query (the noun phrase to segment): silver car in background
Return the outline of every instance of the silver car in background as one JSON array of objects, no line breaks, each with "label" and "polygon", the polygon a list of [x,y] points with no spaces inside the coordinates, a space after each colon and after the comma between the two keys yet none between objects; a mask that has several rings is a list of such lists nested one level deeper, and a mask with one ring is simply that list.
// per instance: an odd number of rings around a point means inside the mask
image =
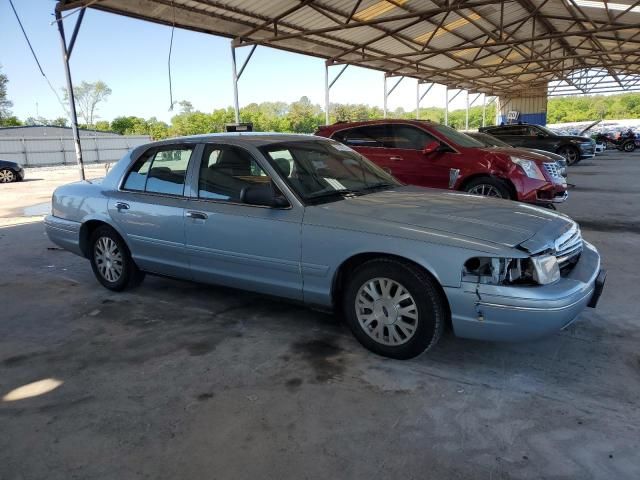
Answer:
[{"label": "silver car in background", "polygon": [[598,251],[581,237],[579,226],[567,216],[529,205],[452,192],[406,186],[346,146],[324,138],[301,135],[265,134],[223,134],[172,139],[138,147],[119,161],[102,181],[84,181],[60,187],[53,193],[52,212],[45,220],[47,235],[56,244],[88,259],[100,284],[117,291],[136,285],[148,273],[250,290],[341,311],[357,339],[371,351],[394,358],[411,358],[434,346],[447,325],[460,337],[488,340],[528,340],[551,334],[571,323],[587,305],[595,307],[605,282]]}]

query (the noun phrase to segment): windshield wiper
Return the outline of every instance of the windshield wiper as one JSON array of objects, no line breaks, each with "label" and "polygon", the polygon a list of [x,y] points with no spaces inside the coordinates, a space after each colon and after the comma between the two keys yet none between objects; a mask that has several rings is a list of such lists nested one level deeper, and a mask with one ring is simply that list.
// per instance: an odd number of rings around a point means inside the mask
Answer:
[{"label": "windshield wiper", "polygon": [[307,200],[312,200],[330,197],[336,197],[334,196],[342,197],[356,195],[359,191],[348,189],[342,189],[338,190],[332,190],[330,191],[317,193],[309,196]]},{"label": "windshield wiper", "polygon": [[379,183],[373,184],[365,187],[361,189],[357,190],[357,192],[362,192],[376,190],[383,189],[391,187],[395,187],[396,185],[386,182],[381,182]]}]

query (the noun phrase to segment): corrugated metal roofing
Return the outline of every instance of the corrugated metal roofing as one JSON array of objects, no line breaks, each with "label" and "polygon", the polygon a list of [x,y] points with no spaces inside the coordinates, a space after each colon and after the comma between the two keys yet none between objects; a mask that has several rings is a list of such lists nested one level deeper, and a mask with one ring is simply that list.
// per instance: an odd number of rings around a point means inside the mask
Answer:
[{"label": "corrugated metal roofing", "polygon": [[258,44],[323,58],[331,64],[351,64],[382,70],[391,75],[402,75],[494,95],[517,95],[550,82],[551,94],[640,89],[640,2],[629,0],[603,1],[589,0],[472,0],[454,2],[440,0],[59,0],[57,9],[67,10],[84,6],[182,28],[233,38],[237,46]]}]

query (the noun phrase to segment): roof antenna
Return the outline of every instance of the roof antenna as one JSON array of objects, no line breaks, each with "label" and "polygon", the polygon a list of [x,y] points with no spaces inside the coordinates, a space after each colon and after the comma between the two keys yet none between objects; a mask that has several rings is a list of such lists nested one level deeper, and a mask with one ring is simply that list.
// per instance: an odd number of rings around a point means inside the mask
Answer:
[{"label": "roof antenna", "polygon": [[172,50],[175,26],[175,6],[173,0],[172,1],[173,20],[172,24],[170,42],[168,58],[168,72],[169,86],[170,104],[169,111],[173,111],[174,106],[175,102],[173,101],[172,86],[171,64]]}]

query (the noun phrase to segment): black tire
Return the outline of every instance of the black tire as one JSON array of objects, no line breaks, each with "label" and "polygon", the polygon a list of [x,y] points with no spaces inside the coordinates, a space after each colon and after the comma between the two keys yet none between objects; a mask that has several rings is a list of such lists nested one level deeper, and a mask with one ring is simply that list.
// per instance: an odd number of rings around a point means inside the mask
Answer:
[{"label": "black tire", "polygon": [[[475,178],[465,185],[464,190],[465,192],[475,194],[489,196],[499,198],[515,200],[511,191],[507,184],[502,180],[494,177],[490,177],[485,177]],[[480,192],[497,192],[499,195],[491,195]]]},{"label": "black tire", "polygon": [[[343,309],[346,321],[355,337],[364,347],[377,354],[396,359],[411,359],[431,349],[438,341],[444,329],[447,313],[446,302],[437,283],[429,273],[410,263],[388,258],[382,258],[368,261],[356,268],[348,278],[343,299]],[[398,308],[405,300],[399,300],[394,310],[390,309],[396,316],[391,324],[381,323],[381,332],[387,332],[387,345],[384,341],[385,335],[381,333],[382,341],[377,341],[372,337],[373,333],[367,333],[366,326],[361,325],[358,315],[364,315],[366,308],[359,307],[358,300],[361,292],[370,282],[384,279],[393,281],[411,295],[411,308],[417,311],[411,334],[402,339],[400,336],[404,330],[397,323],[403,315],[398,316]],[[391,329],[393,327],[393,335],[404,342],[397,345],[388,344],[392,336]],[[377,319],[369,322],[369,331],[373,332],[378,326]],[[399,290],[390,288],[389,293],[399,294]],[[374,316],[373,307],[369,316]],[[398,300],[392,299],[393,304]],[[384,310],[386,316],[388,310]]]},{"label": "black tire", "polygon": [[635,150],[636,146],[634,141],[626,141],[628,142],[624,143],[622,149],[626,152],[632,152]]},{"label": "black tire", "polygon": [[[122,291],[128,288],[132,288],[140,284],[144,278],[144,272],[140,271],[132,258],[128,248],[123,240],[117,232],[111,227],[105,225],[97,228],[93,231],[90,238],[88,255],[94,274],[99,282],[106,288],[115,291]],[[118,269],[118,265],[120,272],[117,276],[111,276],[104,273],[105,269],[104,257],[100,258],[99,249],[105,250],[106,245],[114,246],[113,250],[109,252],[109,263],[114,265],[114,269]]]},{"label": "black tire", "polygon": [[8,168],[3,168],[1,169],[0,170],[0,183],[10,183],[15,182],[19,179],[17,175],[12,169]]},{"label": "black tire", "polygon": [[580,152],[577,148],[569,146],[564,146],[558,149],[557,153],[565,158],[567,162],[567,165],[573,165],[577,163],[581,160]]}]

